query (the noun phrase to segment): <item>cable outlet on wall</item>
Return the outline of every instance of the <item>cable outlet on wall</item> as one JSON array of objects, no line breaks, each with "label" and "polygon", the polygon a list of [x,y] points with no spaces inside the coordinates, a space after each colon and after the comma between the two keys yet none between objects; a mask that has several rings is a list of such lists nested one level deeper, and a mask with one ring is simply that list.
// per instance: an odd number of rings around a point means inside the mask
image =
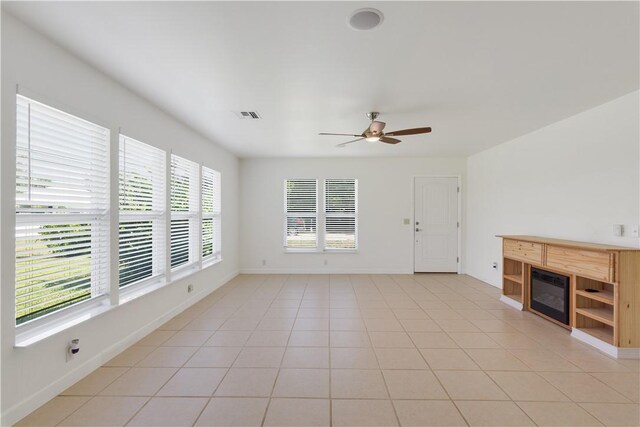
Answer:
[{"label": "cable outlet on wall", "polygon": [[498,267],[498,263],[497,262],[493,262],[492,264],[492,268],[495,269],[499,268]]},{"label": "cable outlet on wall", "polygon": [[189,284],[187,287],[187,292],[190,293],[192,292],[194,288],[193,284]]}]

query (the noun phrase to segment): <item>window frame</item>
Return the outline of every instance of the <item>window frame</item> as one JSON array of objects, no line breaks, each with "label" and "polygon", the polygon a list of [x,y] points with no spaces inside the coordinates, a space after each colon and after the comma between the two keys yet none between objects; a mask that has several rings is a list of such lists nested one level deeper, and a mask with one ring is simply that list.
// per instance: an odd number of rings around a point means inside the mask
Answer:
[{"label": "window frame", "polygon": [[[16,336],[31,336],[68,318],[70,314],[108,308],[112,290],[110,272],[109,268],[99,265],[110,260],[111,243],[110,239],[111,177],[110,159],[111,129],[93,120],[88,120],[74,112],[70,113],[58,108],[50,103],[44,103],[22,93],[16,93],[15,98],[16,115],[15,120],[16,126],[14,184],[14,241],[13,250],[14,269],[13,273],[14,317]],[[21,233],[28,237],[28,227],[36,227],[78,223],[87,225],[91,237],[90,250],[90,297],[22,322],[18,323],[18,247],[18,237]],[[87,138],[95,142],[77,151],[84,151],[89,164],[99,164],[98,170],[91,169],[93,182],[99,182],[99,186],[91,187],[99,191],[89,192],[92,201],[86,208],[78,204],[69,208],[45,207],[36,203],[34,207],[28,207],[31,203],[31,164],[33,160],[32,141],[32,119],[31,112],[34,106],[45,116],[49,115],[50,120],[59,119],[58,127],[49,128],[53,132],[64,133],[63,124],[72,125],[100,130],[104,137],[96,139],[95,135]],[[17,190],[22,172],[18,168],[20,150],[25,151],[28,167],[27,175],[29,200],[21,200]],[[27,146],[21,148],[21,137],[19,133],[20,108],[26,108]],[[46,148],[59,151],[58,157],[61,161],[69,148],[68,141],[58,147],[54,144],[50,147],[45,146],[39,156],[47,154]],[[84,188],[63,181],[53,181],[52,187],[65,191]],[[44,202],[66,203],[74,198],[63,199],[59,194],[53,199],[43,198]],[[52,158],[48,157],[43,162],[45,171]],[[96,146],[103,154],[93,157],[97,154]],[[100,190],[103,194],[99,198],[95,196]],[[59,163],[57,167],[61,167],[65,163]],[[59,135],[63,139],[68,137]],[[73,159],[66,159],[71,163]]]},{"label": "window frame", "polygon": [[[358,178],[285,178],[283,186],[284,189],[283,194],[284,215],[283,228],[283,245],[285,253],[359,253],[359,224],[358,215],[359,207]],[[354,180],[355,210],[355,214],[328,214],[326,211],[326,201],[325,197],[327,180]],[[298,212],[287,212],[287,183],[290,181],[298,181],[301,180],[316,180],[316,209],[315,216],[308,213]],[[326,248],[326,217],[355,217],[355,247],[343,249],[339,248]],[[316,246],[312,248],[300,248],[290,247],[287,245],[288,223],[288,219],[292,217],[308,217],[314,217],[316,220]]]},{"label": "window frame", "polygon": [[[323,251],[328,252],[345,253],[358,252],[359,243],[359,230],[358,211],[359,207],[358,180],[357,178],[325,178],[323,181],[323,237]],[[353,181],[354,189],[354,213],[345,213],[327,212],[327,204],[326,200],[327,192],[327,181],[346,181]],[[354,218],[354,248],[327,248],[327,218]]]},{"label": "window frame", "polygon": [[[170,176],[171,186],[169,207],[170,205],[170,234],[168,247],[170,261],[168,266],[172,275],[182,278],[186,271],[201,269],[201,207],[200,203],[201,197],[201,177],[200,164],[178,155],[171,153],[171,167]],[[189,206],[188,210],[174,210],[173,206],[174,198],[174,185],[176,176],[174,172],[174,158],[179,162],[183,162],[190,167],[188,202]],[[179,221],[182,220],[188,220],[188,240],[187,244],[188,254],[188,258],[186,262],[172,267],[173,261],[172,249],[173,241],[173,221]],[[191,178],[193,178],[196,185],[192,185]]]},{"label": "window frame", "polygon": [[[201,193],[201,233],[200,237],[201,245],[201,261],[203,266],[208,266],[222,261],[222,202],[221,198],[222,182],[222,175],[218,170],[201,165],[200,179]],[[204,254],[205,231],[204,222],[211,219],[212,225],[212,253],[206,256]],[[205,203],[205,175],[211,174],[211,185],[212,189],[211,202],[211,212],[207,212],[204,205]]]},{"label": "window frame", "polygon": [[[283,244],[285,252],[292,253],[311,253],[320,251],[320,238],[319,234],[320,226],[319,201],[319,196],[321,189],[320,180],[316,178],[298,178],[296,179],[285,179],[283,185],[284,193],[284,199],[283,203],[284,211],[284,218],[283,222],[284,226]],[[315,181],[315,212],[292,211],[288,212],[288,200],[287,196],[288,182],[291,181]],[[288,226],[290,218],[314,218],[316,230],[315,243],[315,247],[301,248],[297,248],[288,246],[288,234],[289,228]]]},{"label": "window frame", "polygon": [[[160,282],[165,282],[167,273],[166,258],[167,245],[166,240],[166,230],[167,216],[166,202],[167,174],[166,170],[167,160],[167,152],[154,146],[132,138],[120,133],[118,141],[118,252],[118,285],[120,297],[131,289],[147,286]],[[152,252],[152,274],[124,285],[120,283],[121,261],[120,246],[122,242],[120,232],[123,223],[133,221],[150,221],[152,230],[151,242]],[[150,156],[154,155],[158,157],[158,163],[155,167],[158,176],[152,177],[152,210],[145,210],[123,209],[122,200],[122,180],[121,175],[126,172],[127,143],[132,144],[135,150],[142,151],[147,150]],[[123,150],[125,158],[122,158]]]}]

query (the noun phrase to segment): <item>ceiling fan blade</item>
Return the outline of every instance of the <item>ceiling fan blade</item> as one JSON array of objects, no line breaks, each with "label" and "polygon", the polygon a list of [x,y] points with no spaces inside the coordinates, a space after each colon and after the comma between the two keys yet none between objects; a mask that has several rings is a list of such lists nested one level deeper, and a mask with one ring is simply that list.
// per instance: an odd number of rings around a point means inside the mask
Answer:
[{"label": "ceiling fan blade", "polygon": [[321,135],[338,136],[347,136],[356,137],[360,137],[361,135],[352,134],[334,133],[320,133],[317,135]]},{"label": "ceiling fan blade", "polygon": [[421,128],[416,128],[400,130],[386,133],[385,135],[390,136],[395,136],[410,135],[428,133],[432,131],[431,127],[423,127]]},{"label": "ceiling fan blade", "polygon": [[361,137],[361,138],[356,139],[342,143],[336,145],[336,147],[343,147],[354,142],[356,142],[364,139],[366,139]]},{"label": "ceiling fan blade", "polygon": [[401,142],[401,140],[393,138],[387,137],[388,136],[384,136],[379,139],[380,142],[391,144],[396,144],[400,142]]}]

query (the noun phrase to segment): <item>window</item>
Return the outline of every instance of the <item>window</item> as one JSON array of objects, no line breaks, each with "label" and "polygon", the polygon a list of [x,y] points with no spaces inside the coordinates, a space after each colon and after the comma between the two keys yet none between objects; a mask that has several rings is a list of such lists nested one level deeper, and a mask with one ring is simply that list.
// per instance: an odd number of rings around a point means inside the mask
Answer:
[{"label": "window", "polygon": [[301,250],[317,249],[318,245],[317,226],[318,219],[317,210],[318,181],[314,179],[292,179],[290,180],[285,180],[285,245],[286,249]]},{"label": "window", "polygon": [[119,145],[119,208],[120,212],[119,233],[119,283],[121,287],[136,283],[149,278],[162,276],[165,271],[165,210],[166,155],[164,151],[128,137],[121,135]]},{"label": "window", "polygon": [[340,250],[355,250],[357,247],[357,181],[354,179],[325,179],[325,199],[324,210],[325,214],[324,223],[324,245],[325,249]]},{"label": "window", "polygon": [[199,220],[200,208],[199,195],[200,191],[199,176],[199,164],[175,155],[171,155],[171,269],[194,264],[199,260]]},{"label": "window", "polygon": [[221,180],[220,173],[212,169],[206,167],[202,167],[202,255],[203,262],[212,262],[221,259]]},{"label": "window", "polygon": [[322,242],[321,250],[338,250],[352,251],[357,249],[357,179],[326,179],[319,182],[315,179],[291,179],[285,181],[285,248],[289,251],[314,251],[319,249],[319,242]]},{"label": "window", "polygon": [[16,324],[21,324],[87,300],[99,298],[108,292],[109,268],[108,218],[109,202],[109,130],[87,121],[18,95],[17,99],[16,170],[16,247],[15,296]]}]

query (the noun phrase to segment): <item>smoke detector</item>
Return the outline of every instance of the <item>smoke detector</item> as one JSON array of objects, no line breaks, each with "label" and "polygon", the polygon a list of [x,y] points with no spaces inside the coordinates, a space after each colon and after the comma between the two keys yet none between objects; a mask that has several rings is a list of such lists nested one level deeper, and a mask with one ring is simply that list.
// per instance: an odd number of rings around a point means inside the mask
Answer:
[{"label": "smoke detector", "polygon": [[357,9],[359,10],[354,11],[348,19],[348,24],[351,28],[355,30],[362,31],[370,30],[381,25],[384,19],[383,13],[376,9],[370,8]]}]

